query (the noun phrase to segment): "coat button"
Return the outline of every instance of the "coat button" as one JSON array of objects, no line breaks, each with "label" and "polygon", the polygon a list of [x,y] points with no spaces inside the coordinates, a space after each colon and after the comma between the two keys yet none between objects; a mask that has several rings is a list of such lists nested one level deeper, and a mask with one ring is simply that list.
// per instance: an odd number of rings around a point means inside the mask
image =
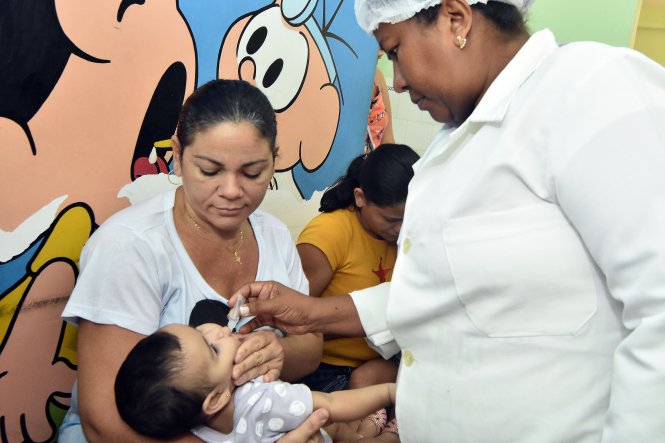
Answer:
[{"label": "coat button", "polygon": [[411,247],[411,242],[409,238],[407,236],[402,243],[402,251],[405,253],[403,254],[408,254]]},{"label": "coat button", "polygon": [[415,363],[415,359],[411,351],[407,350],[404,350],[402,354],[402,360],[404,363],[406,367],[410,367]]}]

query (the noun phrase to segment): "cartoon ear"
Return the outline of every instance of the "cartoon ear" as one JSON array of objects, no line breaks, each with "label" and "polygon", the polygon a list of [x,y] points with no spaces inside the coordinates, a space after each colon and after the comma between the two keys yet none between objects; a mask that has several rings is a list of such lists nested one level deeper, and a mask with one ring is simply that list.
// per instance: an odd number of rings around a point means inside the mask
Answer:
[{"label": "cartoon ear", "polygon": [[57,15],[61,27],[67,37],[79,51],[79,55],[88,56],[99,61],[109,61],[112,57],[112,49],[115,38],[121,30],[121,24],[118,19],[121,4],[125,3],[120,0],[102,2],[85,0],[54,0]]},{"label": "cartoon ear", "polygon": [[[315,125],[309,130],[304,130],[299,133],[302,138],[301,161],[304,167],[308,170],[315,170],[324,162],[330,151],[337,132],[337,125],[326,124],[321,121],[321,124]],[[325,115],[335,114],[334,117],[338,123],[340,117],[339,114],[340,102],[339,93],[333,85],[327,84],[322,87],[316,96],[317,104],[323,109],[319,114],[319,120]]]},{"label": "cartoon ear", "polygon": [[223,390],[214,389],[205,399],[202,408],[203,412],[207,415],[214,415],[227,405],[231,399],[231,393],[229,389]]}]

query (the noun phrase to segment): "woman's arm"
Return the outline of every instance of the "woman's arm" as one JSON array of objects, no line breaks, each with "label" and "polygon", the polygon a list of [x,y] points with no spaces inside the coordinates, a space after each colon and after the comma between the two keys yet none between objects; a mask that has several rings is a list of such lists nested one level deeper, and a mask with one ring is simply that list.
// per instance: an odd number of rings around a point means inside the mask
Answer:
[{"label": "woman's arm", "polygon": [[305,274],[309,282],[309,288],[310,296],[319,297],[332,280],[334,273],[326,256],[318,247],[308,243],[302,243],[297,245],[297,249],[302,263]]},{"label": "woman's arm", "polygon": [[280,378],[285,381],[292,382],[297,380],[315,371],[319,364],[322,356],[323,348],[323,340],[321,334],[312,333],[301,335],[291,335],[281,338],[280,341],[284,349],[284,364]]},{"label": "woman's arm", "polygon": [[[114,385],[117,371],[129,352],[143,335],[112,325],[102,325],[81,319],[78,334],[78,369],[77,373],[79,406],[82,425],[86,439],[91,442],[104,441],[119,441],[148,442],[155,441],[134,433],[120,418],[115,404]],[[176,441],[187,442],[200,442],[197,438],[189,434]]]},{"label": "woman's arm", "polygon": [[347,422],[363,418],[375,411],[381,408],[395,403],[396,383],[385,383],[356,389],[339,391],[331,393],[316,392],[312,392],[313,402],[313,406],[315,410],[321,408],[328,410],[330,415],[330,421],[335,422]]},{"label": "woman's arm", "polygon": [[376,68],[375,75],[375,82],[381,94],[385,109],[387,123],[381,140],[381,144],[386,143],[395,143],[392,125],[392,113],[389,93],[385,79],[380,69]]}]

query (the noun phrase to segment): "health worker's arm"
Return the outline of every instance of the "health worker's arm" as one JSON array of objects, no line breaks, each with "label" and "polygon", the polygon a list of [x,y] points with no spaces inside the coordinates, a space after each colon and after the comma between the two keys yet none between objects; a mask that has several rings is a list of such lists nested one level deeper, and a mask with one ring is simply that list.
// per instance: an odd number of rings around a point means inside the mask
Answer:
[{"label": "health worker's arm", "polygon": [[266,325],[271,326],[291,334],[299,334],[313,332],[318,332],[326,334],[334,334],[345,337],[364,337],[364,332],[352,298],[348,295],[320,298],[310,297],[286,287],[276,282],[256,282],[245,285],[230,298],[230,305],[234,306],[241,294],[247,302],[241,309],[241,316],[257,316],[241,328],[241,332],[247,333],[256,328]]}]

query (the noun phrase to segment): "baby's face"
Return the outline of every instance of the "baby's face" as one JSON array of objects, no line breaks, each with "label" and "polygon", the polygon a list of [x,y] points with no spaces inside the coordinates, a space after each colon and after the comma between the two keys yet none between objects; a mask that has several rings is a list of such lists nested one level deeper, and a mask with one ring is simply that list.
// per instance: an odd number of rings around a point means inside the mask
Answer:
[{"label": "baby's face", "polygon": [[176,336],[180,342],[186,363],[184,374],[192,380],[205,380],[206,384],[225,387],[233,385],[231,378],[234,358],[240,344],[239,340],[232,334],[228,327],[223,327],[216,324],[203,324],[195,329],[185,325],[172,324],[163,328]]}]

